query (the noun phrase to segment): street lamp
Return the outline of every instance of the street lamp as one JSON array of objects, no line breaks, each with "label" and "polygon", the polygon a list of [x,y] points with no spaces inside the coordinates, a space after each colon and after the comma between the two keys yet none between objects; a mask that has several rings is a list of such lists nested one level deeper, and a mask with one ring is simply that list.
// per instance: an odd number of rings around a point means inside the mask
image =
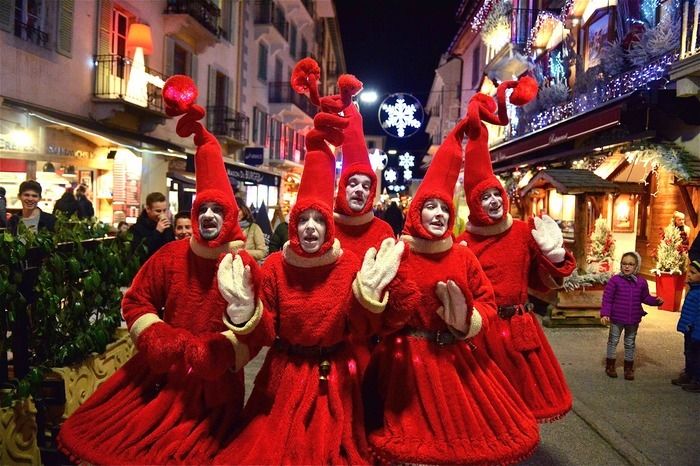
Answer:
[{"label": "street lamp", "polygon": [[376,91],[370,90],[366,90],[368,91],[362,91],[359,96],[359,100],[364,103],[370,104],[376,102],[378,99],[378,95]]}]

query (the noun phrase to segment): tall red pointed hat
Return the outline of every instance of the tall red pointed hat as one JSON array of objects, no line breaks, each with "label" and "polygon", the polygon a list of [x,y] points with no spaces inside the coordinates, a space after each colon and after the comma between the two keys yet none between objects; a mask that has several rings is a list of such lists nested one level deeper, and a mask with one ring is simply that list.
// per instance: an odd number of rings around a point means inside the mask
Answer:
[{"label": "tall red pointed hat", "polygon": [[[204,109],[195,103],[198,95],[198,90],[193,80],[185,75],[174,75],[166,81],[162,92],[167,116],[175,117],[182,115],[176,126],[176,133],[184,138],[194,135],[194,141],[197,147],[195,158],[196,196],[191,213],[193,235],[197,241],[208,247],[215,248],[233,240],[245,240],[245,235],[238,224],[238,210],[229,178],[226,172],[220,144],[214,136],[198,121],[206,115]],[[223,224],[219,235],[211,240],[203,239],[200,232],[198,219],[200,206],[208,202],[218,203],[224,209]]]},{"label": "tall red pointed hat", "polygon": [[[313,257],[321,255],[332,247],[334,240],[333,202],[335,178],[335,157],[326,141],[336,146],[343,144],[343,131],[348,125],[348,119],[337,115],[351,104],[352,96],[361,89],[361,83],[351,75],[342,75],[337,83],[341,94],[331,96],[319,97],[317,85],[321,70],[313,59],[307,58],[297,63],[293,71],[291,84],[295,91],[308,96],[312,103],[320,107],[320,111],[314,118],[314,128],[306,135],[306,153],[304,167],[296,202],[290,213],[289,226],[290,233],[289,238],[292,249],[295,253],[304,257]],[[326,222],[326,235],[324,243],[318,251],[312,254],[306,253],[301,247],[297,231],[298,222],[300,214],[307,209],[316,209],[323,215]]]},{"label": "tall red pointed hat", "polygon": [[[499,222],[507,216],[509,209],[509,203],[507,194],[501,183],[494,175],[488,145],[488,130],[483,122],[504,126],[508,123],[506,100],[506,91],[511,88],[510,102],[515,105],[524,105],[536,97],[537,91],[537,83],[532,77],[526,76],[516,81],[505,81],[498,86],[496,96],[497,104],[492,97],[479,93],[475,94],[469,102],[467,116],[468,124],[465,163],[464,186],[469,212],[469,222],[474,225],[483,226],[492,225]],[[495,188],[500,191],[503,201],[503,218],[499,219],[491,219],[482,207],[480,198],[483,192],[490,188]]]}]

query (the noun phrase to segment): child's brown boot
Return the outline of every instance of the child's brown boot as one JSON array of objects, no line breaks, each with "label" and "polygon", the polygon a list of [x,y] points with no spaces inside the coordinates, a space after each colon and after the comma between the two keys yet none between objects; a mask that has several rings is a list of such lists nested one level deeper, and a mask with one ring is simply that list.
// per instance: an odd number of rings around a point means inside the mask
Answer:
[{"label": "child's brown boot", "polygon": [[615,366],[616,362],[616,359],[612,359],[608,358],[607,360],[606,358],[606,366],[605,371],[606,375],[612,378],[617,378],[618,376]]},{"label": "child's brown boot", "polygon": [[634,362],[625,360],[624,363],[624,376],[625,380],[634,380]]}]

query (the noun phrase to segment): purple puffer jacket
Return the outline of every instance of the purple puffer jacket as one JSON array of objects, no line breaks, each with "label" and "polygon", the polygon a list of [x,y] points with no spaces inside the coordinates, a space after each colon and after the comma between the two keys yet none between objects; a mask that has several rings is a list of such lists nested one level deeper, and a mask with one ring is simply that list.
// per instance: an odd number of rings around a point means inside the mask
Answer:
[{"label": "purple puffer jacket", "polygon": [[603,293],[602,306],[600,314],[602,318],[608,315],[613,323],[623,325],[638,324],[646,313],[642,308],[641,303],[654,306],[659,305],[657,298],[650,295],[647,282],[644,278],[637,276],[635,281],[629,280],[618,274],[612,277],[608,282]]}]

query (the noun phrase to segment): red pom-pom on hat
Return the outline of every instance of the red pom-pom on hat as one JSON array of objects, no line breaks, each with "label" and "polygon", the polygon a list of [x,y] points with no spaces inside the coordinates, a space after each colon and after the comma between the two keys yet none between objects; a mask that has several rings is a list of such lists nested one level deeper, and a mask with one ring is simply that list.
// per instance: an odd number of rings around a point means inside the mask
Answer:
[{"label": "red pom-pom on hat", "polygon": [[190,77],[183,75],[174,75],[165,82],[162,93],[163,98],[167,115],[173,117],[187,113],[197,100],[198,94],[198,90],[196,84]]}]

